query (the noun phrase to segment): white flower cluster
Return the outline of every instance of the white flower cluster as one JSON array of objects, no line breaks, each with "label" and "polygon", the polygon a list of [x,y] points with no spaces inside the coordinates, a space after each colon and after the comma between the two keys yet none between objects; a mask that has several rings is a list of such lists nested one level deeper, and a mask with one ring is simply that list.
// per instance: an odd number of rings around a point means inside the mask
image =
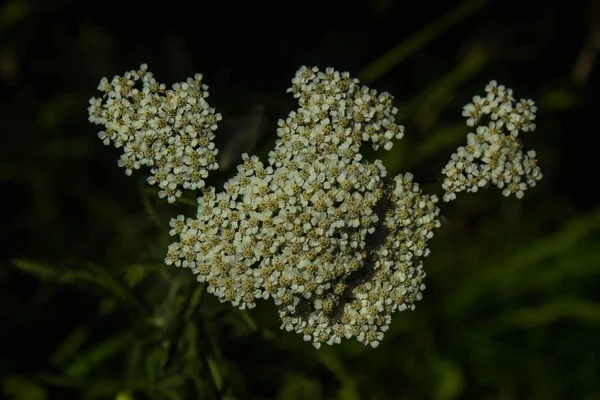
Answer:
[{"label": "white flower cluster", "polygon": [[118,148],[123,148],[123,153],[118,162],[119,166],[125,167],[127,176],[142,166],[150,166],[152,175],[148,178],[148,183],[160,186],[159,196],[166,199],[172,204],[181,194],[181,188],[190,189],[203,188],[209,171],[217,169],[217,149],[213,146],[214,132],[221,117],[206,101],[208,95],[207,86],[201,83],[202,75],[198,74],[184,82],[174,84],[170,90],[155,80],[152,73],[147,70],[147,65],[143,64],[140,69],[127,72],[122,76],[115,76],[110,82],[104,77],[97,88],[105,94],[100,98],[90,98],[89,121],[105,128],[98,135],[105,145],[112,143]]},{"label": "white flower cluster", "polygon": [[411,309],[421,297],[424,275],[421,259],[429,254],[426,244],[439,224],[436,196],[424,196],[410,174],[400,175],[392,180],[386,179],[386,170],[380,161],[366,162],[359,152],[362,141],[370,142],[374,148],[391,149],[391,139],[403,137],[403,128],[395,123],[392,96],[361,86],[347,74],[333,70],[302,67],[297,73],[290,90],[299,102],[299,108],[279,123],[277,142],[265,165],[254,156],[243,155],[243,162],[221,192],[207,187],[200,198],[196,218],[177,217],[171,221],[171,233],[180,239],[169,246],[165,263],[191,268],[220,300],[241,308],[254,307],[256,299],[272,299],[278,307],[283,329],[300,333],[317,348],[323,343],[333,344],[352,337],[375,348],[389,325],[393,311]]},{"label": "white flower cluster", "polygon": [[533,186],[543,177],[535,159],[536,153],[532,150],[524,154],[521,143],[518,137],[519,133],[533,131],[535,127],[534,121],[537,108],[532,100],[515,101],[511,90],[492,80],[485,88],[486,93],[485,97],[475,96],[472,103],[467,104],[463,110],[463,116],[467,117],[467,126],[477,126],[476,133],[468,133],[466,146],[458,148],[442,171],[446,176],[442,186],[445,191],[444,202],[456,199],[456,193],[463,191],[474,192],[490,183],[501,189],[504,197],[513,193],[521,199],[526,189]]}]

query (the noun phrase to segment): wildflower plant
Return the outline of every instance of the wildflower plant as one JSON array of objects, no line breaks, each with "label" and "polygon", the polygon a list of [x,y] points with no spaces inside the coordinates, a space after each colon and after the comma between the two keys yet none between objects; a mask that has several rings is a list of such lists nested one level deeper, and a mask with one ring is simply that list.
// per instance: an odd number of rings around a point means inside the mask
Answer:
[{"label": "wildflower plant", "polygon": [[[217,168],[214,132],[221,117],[207,102],[208,92],[199,75],[168,90],[142,65],[140,69],[99,83],[104,97],[90,99],[89,121],[105,128],[98,135],[103,142],[124,149],[118,164],[129,174],[145,165],[151,169],[148,183],[160,186],[159,196],[173,203],[184,189],[201,190],[196,215],[172,218],[170,234],[177,239],[169,245],[164,263],[190,269],[215,297],[242,309],[255,307],[258,300],[271,299],[277,307],[282,329],[299,333],[316,347],[352,338],[375,348],[381,341],[395,311],[413,310],[425,290],[423,260],[431,252],[426,244],[440,224],[437,196],[423,193],[410,172],[389,177],[381,160],[366,161],[359,150],[366,144],[389,151],[405,130],[396,121],[393,97],[362,85],[347,72],[305,67],[299,68],[288,91],[298,100],[299,107],[278,123],[277,140],[266,162],[245,153],[235,175],[225,182],[222,192],[204,185],[208,172]],[[477,130],[467,135],[467,146],[459,147],[444,169],[444,201],[452,201],[461,191],[472,192],[492,184],[519,198],[542,177],[533,150],[524,155],[518,134],[533,131],[536,108],[531,100],[514,101],[511,90],[492,81],[486,88],[486,96],[476,96],[463,110],[467,125]]]}]

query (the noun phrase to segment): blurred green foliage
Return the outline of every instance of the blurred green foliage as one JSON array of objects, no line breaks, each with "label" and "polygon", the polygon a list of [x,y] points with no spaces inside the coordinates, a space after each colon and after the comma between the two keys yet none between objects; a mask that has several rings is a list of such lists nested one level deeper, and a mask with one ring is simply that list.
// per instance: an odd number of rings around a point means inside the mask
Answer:
[{"label": "blurred green foliage", "polygon": [[[584,2],[531,2],[474,0],[434,7],[426,2],[367,1],[354,6],[303,2],[270,8],[228,1],[212,4],[150,6],[104,2],[89,12],[86,4],[69,1],[10,0],[0,4],[0,117],[3,122],[0,173],[6,214],[0,274],[0,397],[15,399],[349,399],[600,399],[600,294],[600,208],[594,192],[596,149],[587,143],[598,101],[598,68],[591,66],[589,77],[571,74],[590,32],[597,31],[597,18]],[[143,172],[127,178],[116,165],[116,150],[103,147],[87,117],[86,106],[100,78],[134,68],[146,61],[162,82],[178,81],[199,70],[211,87],[211,103],[225,116],[217,141],[225,168],[212,175],[210,183],[218,187],[233,171],[242,151],[265,156],[274,142],[276,122],[294,107],[294,100],[284,92],[295,70],[302,64],[331,65],[358,75],[367,85],[396,94],[400,122],[407,127],[407,136],[382,157],[391,175],[410,169],[429,193],[440,193],[440,168],[469,131],[460,116],[461,107],[493,77],[513,88],[517,96],[534,98],[540,107],[537,131],[525,137],[526,147],[536,148],[545,179],[522,200],[506,199],[493,189],[464,197],[444,208],[444,224],[431,243],[432,255],[426,260],[427,290],[416,311],[397,314],[381,346],[374,350],[353,342],[315,350],[296,335],[280,331],[274,307],[267,302],[248,312],[220,304],[199,285],[189,271],[163,265],[169,217],[194,213],[195,198],[191,194],[174,207],[158,200],[154,189],[145,186]]]}]

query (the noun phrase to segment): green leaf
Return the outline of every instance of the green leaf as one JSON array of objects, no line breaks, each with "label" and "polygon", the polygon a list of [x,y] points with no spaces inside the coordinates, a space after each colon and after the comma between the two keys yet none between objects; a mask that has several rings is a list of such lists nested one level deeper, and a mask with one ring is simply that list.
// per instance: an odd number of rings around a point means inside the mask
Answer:
[{"label": "green leaf", "polygon": [[51,356],[49,361],[54,365],[60,367],[64,365],[68,360],[74,356],[81,347],[89,338],[91,333],[89,327],[82,325],[73,330]]},{"label": "green leaf", "polygon": [[525,307],[507,312],[495,318],[489,324],[488,329],[497,332],[512,329],[527,329],[550,324],[563,319],[570,319],[587,325],[591,325],[595,326],[600,325],[600,304],[576,298],[561,298],[542,305],[531,307]]},{"label": "green leaf", "polygon": [[560,256],[568,251],[579,242],[595,231],[600,229],[600,207],[589,214],[574,219],[557,232],[519,249],[514,256],[508,259],[480,269],[476,274],[475,270],[462,285],[462,291],[455,294],[448,304],[448,313],[454,317],[465,315],[478,304],[477,299],[485,296],[489,297],[518,282],[528,283],[528,277],[545,272],[539,270],[546,265],[542,261]]},{"label": "green leaf", "polygon": [[204,297],[205,289],[205,285],[197,284],[194,289],[188,306],[185,310],[185,319],[188,321],[195,317],[198,312]]},{"label": "green leaf", "polygon": [[138,380],[140,379],[138,375],[138,370],[140,362],[142,355],[142,345],[140,341],[135,341],[129,350],[127,354],[125,359],[124,372],[124,376],[127,387],[131,389],[136,387]]},{"label": "green leaf", "polygon": [[221,372],[217,364],[211,354],[210,356],[207,356],[207,361],[210,372],[216,387],[218,391],[222,390],[223,386],[223,380]]},{"label": "green leaf", "polygon": [[122,332],[93,346],[89,349],[79,353],[75,358],[73,362],[68,365],[64,370],[65,375],[69,377],[84,377],[89,375],[94,369],[99,367],[108,360],[115,356],[126,347],[130,345],[134,337],[131,332]]},{"label": "green leaf", "polygon": [[144,366],[145,370],[145,375],[147,387],[152,390],[156,387],[162,373],[163,367],[166,360],[166,349],[159,347],[150,352],[145,358]]},{"label": "green leaf", "polygon": [[150,314],[150,307],[142,297],[137,295],[127,284],[111,274],[106,268],[91,263],[87,265],[93,272],[86,273],[89,271],[80,271],[72,276],[72,278],[86,280],[103,288],[116,297],[129,303],[137,308],[146,314]]},{"label": "green leaf", "polygon": [[19,269],[27,273],[35,276],[40,279],[47,280],[51,279],[54,280],[58,279],[61,275],[61,271],[53,267],[37,262],[21,259],[12,260],[14,266]]}]

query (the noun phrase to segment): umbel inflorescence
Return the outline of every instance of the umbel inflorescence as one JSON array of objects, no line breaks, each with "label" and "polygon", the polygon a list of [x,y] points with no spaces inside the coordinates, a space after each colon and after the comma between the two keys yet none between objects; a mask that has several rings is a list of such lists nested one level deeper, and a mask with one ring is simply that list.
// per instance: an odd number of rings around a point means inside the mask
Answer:
[{"label": "umbel inflorescence", "polygon": [[151,174],[147,182],[152,185],[157,184],[160,188],[159,197],[166,197],[171,204],[181,195],[181,189],[195,189],[203,187],[209,171],[219,168],[216,159],[217,149],[213,146],[214,132],[222,116],[207,104],[208,87],[202,83],[202,75],[198,74],[184,82],[174,84],[170,90],[163,84],[159,84],[147,69],[147,65],[143,64],[139,70],[128,71],[122,76],[115,76],[110,82],[104,77],[97,88],[105,94],[100,98],[90,98],[89,121],[104,128],[98,135],[105,145],[113,144],[116,148],[123,148],[123,153],[117,164],[126,169],[127,176],[142,166],[149,166]]},{"label": "umbel inflorescence", "polygon": [[[216,150],[212,144],[213,132],[220,117],[206,102],[206,87],[200,84],[200,76],[167,92],[142,65],[141,69],[101,83],[99,89],[105,92],[105,99],[90,99],[90,121],[105,126],[100,138],[126,150],[120,162],[129,173],[143,165],[151,166],[150,184],[158,183],[171,202],[180,195],[179,188],[203,188],[195,218],[187,218],[181,215],[171,220],[171,234],[179,239],[168,247],[165,263],[190,268],[219,300],[243,309],[254,307],[258,299],[273,299],[284,329],[301,334],[317,348],[323,343],[334,344],[353,337],[362,343],[377,346],[388,328],[394,311],[413,310],[425,287],[422,259],[429,254],[427,243],[440,223],[436,196],[423,194],[409,172],[390,179],[382,162],[364,160],[359,150],[365,141],[375,148],[392,149],[392,139],[401,139],[404,129],[396,123],[392,96],[362,86],[347,73],[303,67],[296,74],[289,89],[300,105],[279,123],[278,139],[266,162],[244,153],[236,174],[225,183],[222,191],[203,186],[208,170],[216,168]],[[466,187],[452,183],[451,178],[462,174],[472,180],[477,159],[497,167],[481,168],[478,176],[497,185],[501,161],[504,169],[520,160],[503,140],[490,140],[488,147],[466,154],[461,148],[444,170],[448,177],[444,185],[447,200]],[[512,100],[503,87],[493,86],[494,96],[474,108],[469,121],[479,123],[487,110],[497,116],[493,121],[512,121],[509,130],[531,129],[533,103],[521,103],[507,113],[503,107]],[[530,176],[529,170],[513,176]],[[140,79],[142,90],[133,88]],[[518,112],[522,119],[511,117]]]},{"label": "umbel inflorescence", "polygon": [[463,191],[476,192],[479,188],[492,184],[502,190],[504,197],[514,193],[518,198],[522,198],[526,189],[534,186],[543,176],[537,164],[536,152],[531,150],[524,154],[518,137],[520,132],[530,132],[535,130],[534,120],[537,109],[532,100],[522,99],[517,103],[510,90],[492,80],[485,88],[486,96],[473,96],[473,102],[466,105],[463,110],[463,116],[467,117],[467,126],[477,126],[475,133],[468,133],[466,146],[459,147],[443,170],[446,177],[442,186],[445,190],[444,201],[450,201],[456,199],[456,193]]}]

